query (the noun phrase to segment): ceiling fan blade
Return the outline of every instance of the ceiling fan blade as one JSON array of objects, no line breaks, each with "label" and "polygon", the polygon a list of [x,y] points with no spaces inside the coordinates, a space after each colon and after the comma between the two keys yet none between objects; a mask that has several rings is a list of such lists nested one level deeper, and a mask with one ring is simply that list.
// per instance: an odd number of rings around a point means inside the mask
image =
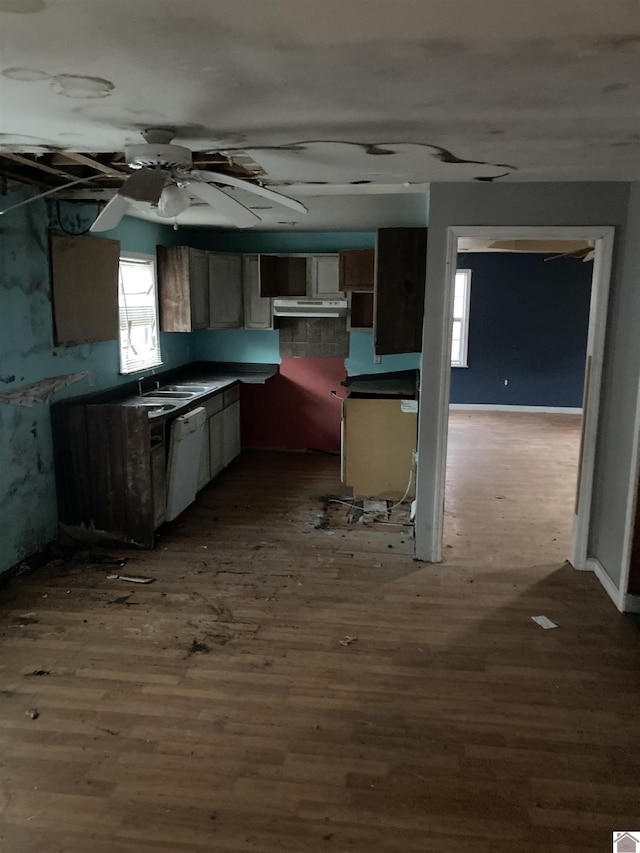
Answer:
[{"label": "ceiling fan blade", "polygon": [[233,187],[245,190],[287,207],[297,212],[304,214],[308,212],[306,207],[298,201],[282,194],[246,180],[237,177],[209,171],[194,170],[191,174],[201,180],[210,182],[221,183]]},{"label": "ceiling fan blade", "polygon": [[100,213],[90,228],[90,232],[100,232],[110,230],[118,225],[129,208],[129,201],[121,195],[117,194],[109,201]]},{"label": "ceiling fan blade", "polygon": [[13,210],[29,204],[39,199],[46,198],[66,189],[79,184],[86,183],[104,176],[99,174],[84,178],[78,179],[53,188],[30,197],[26,199],[0,211],[0,216]]},{"label": "ceiling fan blade", "polygon": [[119,191],[120,195],[131,200],[146,202],[153,204],[157,204],[167,181],[167,174],[160,170],[154,169],[142,168],[129,176]]},{"label": "ceiling fan blade", "polygon": [[238,227],[243,228],[251,227],[261,221],[259,217],[238,201],[232,198],[218,188],[206,183],[190,180],[185,182],[189,192],[203,200],[221,213]]}]

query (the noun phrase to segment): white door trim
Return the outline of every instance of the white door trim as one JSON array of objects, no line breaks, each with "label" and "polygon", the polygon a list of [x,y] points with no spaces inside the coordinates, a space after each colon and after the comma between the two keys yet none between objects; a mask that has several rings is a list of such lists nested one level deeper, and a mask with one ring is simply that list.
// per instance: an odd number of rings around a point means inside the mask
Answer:
[{"label": "white door trim", "polygon": [[631,612],[640,612],[638,608],[639,596],[627,595],[629,581],[631,558],[637,507],[640,496],[638,485],[640,478],[640,383],[639,385],[637,397],[633,436],[633,443],[630,464],[631,475],[629,483],[625,520],[622,559],[622,568],[620,582],[620,591],[621,600],[624,604],[625,599],[635,600],[634,608]]},{"label": "white door trim", "polygon": [[[547,226],[504,226],[450,226],[447,230],[447,249],[445,278],[442,283],[444,314],[434,322],[442,322],[441,347],[437,363],[438,377],[438,398],[429,401],[429,405],[438,407],[437,426],[430,438],[421,430],[419,445],[418,462],[434,473],[431,494],[425,500],[430,516],[424,524],[416,525],[416,558],[441,563],[444,514],[448,422],[451,374],[450,361],[453,301],[458,239],[462,237],[490,240],[515,239],[581,239],[594,241],[596,249],[592,285],[587,352],[590,366],[588,397],[584,411],[584,418],[578,511],[574,519],[574,532],[570,560],[576,568],[587,569],[586,564],[601,383],[614,232],[613,226]],[[433,363],[427,364],[427,354],[423,348],[421,368],[423,377],[427,371],[433,372]],[[420,517],[421,492],[418,488],[416,516]],[[429,318],[425,318],[425,336],[428,332]]]}]

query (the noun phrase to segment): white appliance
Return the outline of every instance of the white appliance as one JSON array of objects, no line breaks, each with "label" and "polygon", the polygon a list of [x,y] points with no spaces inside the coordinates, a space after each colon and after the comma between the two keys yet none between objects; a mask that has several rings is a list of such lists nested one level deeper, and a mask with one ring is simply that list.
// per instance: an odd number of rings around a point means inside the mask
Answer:
[{"label": "white appliance", "polygon": [[273,313],[275,317],[303,317],[332,318],[346,316],[348,308],[348,299],[328,299],[306,298],[277,298],[273,299]]},{"label": "white appliance", "polygon": [[179,417],[172,422],[171,427],[167,482],[166,520],[170,522],[195,500],[198,482],[198,476],[206,417],[205,407],[199,407]]}]

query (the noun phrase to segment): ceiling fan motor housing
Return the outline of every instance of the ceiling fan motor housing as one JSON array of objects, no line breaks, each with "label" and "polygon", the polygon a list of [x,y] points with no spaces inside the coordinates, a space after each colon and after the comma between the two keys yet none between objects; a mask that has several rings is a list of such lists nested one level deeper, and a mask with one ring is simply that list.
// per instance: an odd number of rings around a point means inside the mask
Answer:
[{"label": "ceiling fan motor housing", "polygon": [[126,163],[133,169],[146,168],[191,169],[193,164],[192,153],[190,149],[180,146],[169,144],[138,144],[126,146],[125,151]]}]

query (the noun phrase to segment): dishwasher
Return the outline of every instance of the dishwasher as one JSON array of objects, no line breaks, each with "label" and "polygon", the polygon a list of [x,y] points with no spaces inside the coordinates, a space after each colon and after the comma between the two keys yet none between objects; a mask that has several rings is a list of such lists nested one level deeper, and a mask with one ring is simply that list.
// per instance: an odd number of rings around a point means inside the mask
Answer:
[{"label": "dishwasher", "polygon": [[205,407],[199,407],[173,420],[171,425],[167,479],[166,521],[170,521],[174,519],[195,500],[197,489],[199,467],[203,441],[206,416]]}]

